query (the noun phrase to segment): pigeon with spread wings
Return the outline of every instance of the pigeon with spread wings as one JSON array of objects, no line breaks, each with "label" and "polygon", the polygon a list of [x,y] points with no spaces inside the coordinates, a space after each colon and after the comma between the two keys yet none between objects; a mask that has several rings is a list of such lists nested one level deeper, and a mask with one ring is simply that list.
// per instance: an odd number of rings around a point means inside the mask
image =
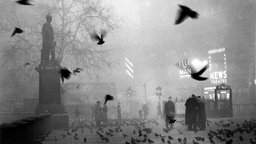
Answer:
[{"label": "pigeon with spread wings", "polygon": [[185,19],[189,17],[193,19],[194,19],[198,18],[199,14],[195,11],[191,10],[190,8],[183,5],[179,5],[180,9],[179,9],[177,17],[175,23],[175,25],[181,24]]},{"label": "pigeon with spread wings", "polygon": [[32,5],[30,2],[30,0],[19,0],[15,2],[22,5]]},{"label": "pigeon with spread wings", "polygon": [[206,77],[201,77],[202,74],[208,69],[209,65],[207,65],[209,64],[205,65],[202,69],[197,72],[196,71],[194,67],[193,66],[189,66],[191,67],[191,74],[190,72],[191,78],[192,78],[199,81],[203,81],[209,79]]},{"label": "pigeon with spread wings", "polygon": [[114,100],[114,97],[110,95],[106,95],[105,98],[104,106],[107,102],[107,101],[112,100]]},{"label": "pigeon with spread wings", "polygon": [[62,81],[62,83],[64,83],[64,79],[69,79],[70,78],[72,73],[65,67],[61,67],[59,73],[60,73],[60,77]]},{"label": "pigeon with spread wings", "polygon": [[17,27],[16,26],[11,36],[12,38],[15,34],[19,34],[23,33],[23,30]]},{"label": "pigeon with spread wings", "polygon": [[73,70],[73,74],[79,73],[84,70],[80,68],[75,68],[77,69]]},{"label": "pigeon with spread wings", "polygon": [[90,34],[90,36],[93,41],[97,41],[98,43],[96,44],[101,45],[105,43],[104,39],[107,34],[107,31],[105,30],[101,30],[101,34],[99,36],[94,30],[94,32]]}]

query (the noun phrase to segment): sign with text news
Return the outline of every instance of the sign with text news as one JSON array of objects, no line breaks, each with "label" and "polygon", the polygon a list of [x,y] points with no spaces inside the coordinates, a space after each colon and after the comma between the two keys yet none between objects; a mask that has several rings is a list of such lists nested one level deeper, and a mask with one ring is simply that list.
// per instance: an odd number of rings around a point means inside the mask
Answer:
[{"label": "sign with text news", "polygon": [[226,52],[225,48],[218,48],[220,49],[215,49],[208,51],[209,57],[209,62],[210,76],[209,76],[211,84],[216,85],[224,83],[226,84],[227,82],[227,71],[226,56]]}]

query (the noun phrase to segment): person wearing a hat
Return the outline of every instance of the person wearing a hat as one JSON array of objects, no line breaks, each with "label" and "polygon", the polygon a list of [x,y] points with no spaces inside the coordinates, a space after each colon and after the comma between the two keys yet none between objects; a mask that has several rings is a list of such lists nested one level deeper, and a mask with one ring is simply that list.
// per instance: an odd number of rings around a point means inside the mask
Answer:
[{"label": "person wearing a hat", "polygon": [[102,116],[102,108],[100,104],[100,101],[97,101],[94,109],[94,114],[95,118],[96,126],[99,127],[101,126]]},{"label": "person wearing a hat", "polygon": [[[172,99],[171,95],[168,99],[168,102],[165,103],[164,110],[165,116],[166,128],[169,130],[173,128],[173,123],[170,123],[170,121],[173,121],[175,117],[175,106],[172,100]],[[169,126],[170,124],[170,128]]]}]

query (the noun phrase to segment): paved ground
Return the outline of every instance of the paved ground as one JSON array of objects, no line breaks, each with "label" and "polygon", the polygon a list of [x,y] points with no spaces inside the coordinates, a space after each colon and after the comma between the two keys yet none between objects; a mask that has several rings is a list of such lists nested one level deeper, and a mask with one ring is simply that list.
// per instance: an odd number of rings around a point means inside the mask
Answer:
[{"label": "paved ground", "polygon": [[[47,137],[44,142],[44,144],[83,144],[85,136],[87,140],[86,143],[93,144],[103,144],[107,143],[114,144],[120,144],[131,143],[131,138],[143,140],[147,139],[147,142],[139,142],[142,143],[149,143],[148,140],[149,139],[153,140],[155,144],[160,144],[167,143],[168,139],[169,143],[176,144],[180,144],[177,139],[180,138],[183,140],[185,136],[187,140],[186,144],[190,144],[195,143],[206,144],[211,143],[208,138],[208,134],[210,130],[215,131],[218,129],[228,129],[233,130],[238,128],[237,124],[241,124],[241,128],[243,123],[247,124],[250,123],[249,127],[244,126],[244,131],[240,133],[237,130],[233,137],[230,138],[224,137],[225,140],[222,142],[214,136],[213,141],[217,144],[225,144],[228,140],[232,139],[234,144],[250,144],[250,137],[256,142],[256,121],[253,121],[253,119],[209,119],[209,125],[206,130],[202,131],[192,132],[194,131],[187,131],[187,127],[181,122],[185,119],[179,119],[174,125],[174,129],[167,133],[163,131],[164,123],[161,119],[156,121],[160,124],[156,126],[156,123],[147,121],[144,128],[151,128],[153,132],[149,133],[145,139],[144,136],[139,137],[138,129],[143,129],[142,124],[144,123],[136,122],[137,124],[133,125],[135,122],[131,120],[124,122],[120,128],[123,132],[115,132],[115,130],[119,126],[112,126],[105,128],[101,131],[99,133],[103,135],[109,139],[109,143],[101,139],[100,136],[96,133],[96,129],[92,127],[92,133],[89,128],[83,127],[85,128],[77,128],[77,126],[70,127],[69,131],[70,135],[67,135],[67,131],[61,130],[56,130],[51,132]],[[204,141],[199,141],[194,138],[196,137],[201,137],[205,138]],[[155,133],[159,134],[166,137],[162,138],[159,136],[155,136]],[[107,136],[105,132],[112,134],[114,136]],[[169,136],[173,137],[173,139],[169,140],[168,137]],[[223,124],[227,124],[226,127],[222,127]],[[143,136],[147,132],[142,131]],[[242,135],[243,140],[238,139]],[[248,133],[246,132],[245,128],[248,128]],[[114,132],[110,132],[109,129],[112,129]],[[85,122],[86,126],[90,122]],[[121,134],[128,135],[125,137]],[[161,141],[163,138],[166,142]],[[134,129],[136,133],[133,134]],[[77,133],[77,137],[75,136]]]}]

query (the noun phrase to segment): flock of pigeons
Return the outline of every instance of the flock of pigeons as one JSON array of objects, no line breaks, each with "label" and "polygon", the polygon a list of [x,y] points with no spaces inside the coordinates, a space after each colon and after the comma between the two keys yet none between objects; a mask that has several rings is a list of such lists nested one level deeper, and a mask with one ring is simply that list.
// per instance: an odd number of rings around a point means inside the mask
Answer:
[{"label": "flock of pigeons", "polygon": [[[186,6],[182,5],[179,5],[180,9],[178,11],[177,17],[175,21],[175,25],[181,24],[183,22],[188,18],[197,19],[199,16],[199,14],[195,11]],[[90,36],[91,40],[96,41],[98,45],[101,45],[105,43],[104,38],[106,37],[107,33],[107,31],[105,30],[101,30],[100,34],[94,31],[93,33],[90,33]],[[201,69],[202,70],[197,71],[191,66],[190,65],[191,72],[190,74],[193,79],[200,81],[206,80],[209,79],[205,77],[201,77],[201,76],[208,67],[208,65],[207,65]],[[64,83],[64,78],[68,79],[69,77],[70,79],[71,72],[67,72],[69,71],[65,68],[64,68],[60,71],[61,75],[63,72],[63,74],[61,77],[61,78]],[[21,28],[17,27],[15,27],[13,32],[11,36],[12,37],[16,34],[20,34],[24,32]],[[34,5],[30,3],[30,0],[18,0],[20,1],[16,1],[16,3],[23,5]],[[30,65],[26,63],[25,66],[26,66]]]},{"label": "flock of pigeons", "polygon": [[[187,144],[192,142],[193,144],[208,143],[212,144],[219,143],[231,144],[234,143],[245,143],[256,144],[256,120],[246,120],[242,122],[235,122],[229,119],[226,121],[222,120],[215,122],[207,120],[207,126],[215,130],[204,131],[207,135],[198,136],[197,132],[193,133],[194,137],[187,137],[184,135],[190,135],[178,130],[178,134],[174,134],[172,130],[171,132],[163,130],[156,130],[162,127],[157,120],[153,119],[147,120],[131,119],[127,119],[120,122],[114,120],[110,120],[108,127],[101,128],[97,128],[93,122],[89,120],[85,120],[71,123],[69,127],[51,135],[45,135],[43,141],[49,141],[53,140],[57,142],[59,138],[64,139],[68,137],[72,138],[73,136],[73,141],[81,142],[86,143],[93,143],[100,140],[98,143],[104,142],[105,143],[111,143],[122,140],[122,143],[127,144],[138,144],[142,143],[157,144],[170,144],[174,143],[183,144]],[[184,120],[180,120],[182,121],[176,121],[181,125],[185,127]],[[249,140],[248,137],[252,137]]]}]

